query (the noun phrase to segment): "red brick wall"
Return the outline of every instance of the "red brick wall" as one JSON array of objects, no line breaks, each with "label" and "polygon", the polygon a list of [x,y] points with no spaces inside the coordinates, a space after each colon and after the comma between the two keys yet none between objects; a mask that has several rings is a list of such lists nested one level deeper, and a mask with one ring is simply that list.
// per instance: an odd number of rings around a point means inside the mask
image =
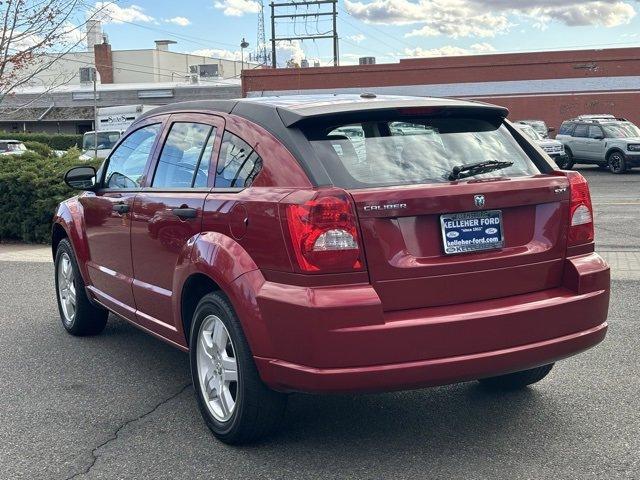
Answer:
[{"label": "red brick wall", "polygon": [[113,66],[111,45],[107,43],[95,44],[94,49],[95,64],[100,76],[101,84],[111,84],[114,82],[113,75]]},{"label": "red brick wall", "polygon": [[[253,92],[285,90],[356,88],[411,85],[448,84],[471,82],[492,82],[524,80],[573,79],[600,77],[640,76],[640,48],[623,48],[619,49],[507,54],[438,58],[406,59],[394,64],[293,69],[244,70],[242,77],[243,96]],[[530,96],[523,94],[486,97],[477,99],[508,106],[511,112],[510,118],[540,118],[557,128],[563,120],[582,113],[612,113],[629,118],[640,123],[640,93],[631,93],[627,91],[609,91],[611,92],[548,94],[539,92]]]}]

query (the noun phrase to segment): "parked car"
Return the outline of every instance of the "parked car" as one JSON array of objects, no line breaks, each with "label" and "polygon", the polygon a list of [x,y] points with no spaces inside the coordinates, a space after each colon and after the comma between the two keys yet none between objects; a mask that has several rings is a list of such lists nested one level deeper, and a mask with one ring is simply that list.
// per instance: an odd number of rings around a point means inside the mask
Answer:
[{"label": "parked car", "polygon": [[[58,306],[64,328],[73,335],[98,334],[105,326],[110,311],[189,354],[194,388],[202,417],[217,438],[229,443],[246,443],[267,434],[280,422],[289,392],[368,392],[409,389],[478,379],[492,388],[522,388],[547,376],[555,362],[598,344],[605,337],[609,295],[609,267],[594,250],[593,212],[587,182],[578,172],[561,172],[506,120],[507,110],[499,106],[448,99],[373,96],[369,94],[204,101],[170,104],[138,118],[97,173],[90,165],[71,169],[64,177],[68,185],[84,192],[61,203],[55,215],[52,236]],[[366,159],[361,161],[350,137],[339,132],[349,125],[365,132],[351,137],[365,144]],[[393,133],[398,124],[414,124],[412,136]]]},{"label": "parked car", "polygon": [[519,123],[514,124],[530,139],[535,143],[551,157],[561,169],[566,169],[570,166],[568,162],[569,158],[566,154],[564,146],[560,141],[542,137],[534,128],[527,124]]},{"label": "parked car", "polygon": [[540,120],[520,120],[515,123],[525,124],[529,125],[537,131],[543,139],[549,138],[549,133],[555,132],[555,129],[548,127],[544,121]]},{"label": "parked car", "polygon": [[616,118],[610,115],[587,115],[563,122],[556,139],[562,142],[569,157],[567,168],[571,168],[575,163],[584,164],[595,164],[603,168],[608,168],[612,173],[621,174],[632,168],[640,166],[640,128],[623,118]]},{"label": "parked car", "polygon": [[28,151],[26,147],[22,141],[14,140],[0,140],[0,155],[21,155],[27,151]]}]

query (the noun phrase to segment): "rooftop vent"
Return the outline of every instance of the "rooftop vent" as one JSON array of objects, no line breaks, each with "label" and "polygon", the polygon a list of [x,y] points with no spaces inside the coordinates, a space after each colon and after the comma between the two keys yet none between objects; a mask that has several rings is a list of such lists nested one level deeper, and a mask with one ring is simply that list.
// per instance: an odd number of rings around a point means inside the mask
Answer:
[{"label": "rooftop vent", "polygon": [[160,51],[169,51],[169,45],[175,44],[178,42],[171,40],[155,40],[156,49]]}]

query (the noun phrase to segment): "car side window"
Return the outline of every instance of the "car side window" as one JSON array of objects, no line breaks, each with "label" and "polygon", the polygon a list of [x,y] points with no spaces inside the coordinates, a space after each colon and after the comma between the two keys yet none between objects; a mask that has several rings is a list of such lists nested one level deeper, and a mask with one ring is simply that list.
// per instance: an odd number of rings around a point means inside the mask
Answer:
[{"label": "car side window", "polygon": [[190,188],[196,184],[206,187],[208,175],[209,159],[204,157],[211,154],[211,148],[207,148],[215,137],[215,128],[207,124],[184,122],[174,122],[164,144],[157,165],[152,184],[156,188]]},{"label": "car side window", "polygon": [[241,188],[250,186],[255,178],[262,169],[262,160],[247,143],[235,135],[229,132],[225,132],[223,139],[216,171],[215,186],[219,188],[230,187],[237,187]]},{"label": "car side window", "polygon": [[574,124],[572,123],[567,122],[563,122],[558,133],[558,134],[563,135],[571,135],[571,132]]},{"label": "car side window", "polygon": [[602,129],[598,126],[597,126],[591,125],[593,126],[589,126],[589,138],[593,139],[598,138],[604,138],[604,135]]},{"label": "car side window", "polygon": [[104,179],[104,184],[105,188],[116,189],[121,189],[140,188],[142,178],[146,164],[151,154],[154,143],[161,129],[161,124],[152,124],[139,129],[133,132],[114,150],[109,159]]},{"label": "car side window", "polygon": [[573,136],[576,137],[587,137],[588,135],[588,126],[583,124],[576,126]]}]

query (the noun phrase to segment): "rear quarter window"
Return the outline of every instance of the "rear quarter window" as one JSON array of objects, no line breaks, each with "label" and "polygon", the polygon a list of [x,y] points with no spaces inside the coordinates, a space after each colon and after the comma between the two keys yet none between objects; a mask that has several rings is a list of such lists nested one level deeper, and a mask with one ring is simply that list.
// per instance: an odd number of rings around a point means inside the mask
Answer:
[{"label": "rear quarter window", "polygon": [[409,119],[399,118],[385,121],[362,122],[311,128],[305,132],[318,157],[325,167],[335,185],[344,188],[365,188],[369,187],[449,182],[448,177],[455,166],[486,161],[513,161],[513,166],[489,173],[476,175],[470,178],[515,177],[535,175],[541,172],[520,146],[502,121],[468,118],[441,118]]}]

